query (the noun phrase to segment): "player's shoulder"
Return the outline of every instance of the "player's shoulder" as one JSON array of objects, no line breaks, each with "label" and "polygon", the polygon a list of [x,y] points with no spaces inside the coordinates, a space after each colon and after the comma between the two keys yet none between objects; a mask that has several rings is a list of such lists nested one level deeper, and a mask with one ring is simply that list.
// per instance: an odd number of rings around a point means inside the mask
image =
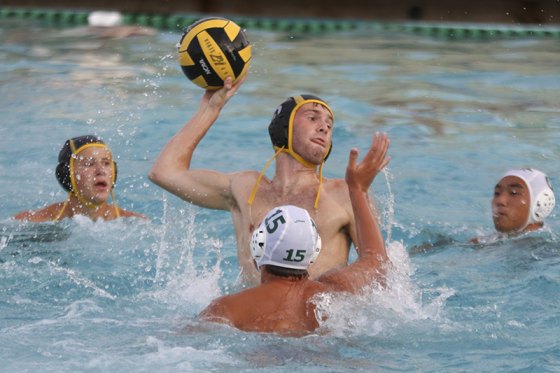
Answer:
[{"label": "player's shoulder", "polygon": [[[248,170],[244,171],[240,171],[230,174],[231,182],[232,187],[244,187],[248,186],[253,187],[257,181],[259,177],[259,172],[252,170]],[[259,183],[269,183],[270,181],[264,174]]]},{"label": "player's shoulder", "polygon": [[242,171],[238,171],[231,174],[232,179],[236,179],[237,180],[241,179],[250,178],[254,179],[258,177],[259,176],[259,172],[255,170],[244,170]]},{"label": "player's shoulder", "polygon": [[143,215],[143,214],[132,211],[121,209],[123,208],[119,208],[119,213],[121,217],[133,218],[148,219],[147,216]]},{"label": "player's shoulder", "polygon": [[55,220],[58,214],[63,207],[64,203],[60,202],[61,203],[55,203],[43,208],[35,210],[29,210],[21,212],[15,215],[13,219],[32,222],[44,222],[51,221]]},{"label": "player's shoulder", "polygon": [[348,186],[344,178],[324,178],[324,182],[329,185],[333,188],[341,188],[347,190],[348,188]]},{"label": "player's shoulder", "polygon": [[338,199],[349,200],[348,186],[345,180],[340,178],[325,178],[322,185],[324,189],[328,192],[331,197]]},{"label": "player's shoulder", "polygon": [[221,322],[230,322],[229,308],[228,303],[226,297],[221,297],[214,300],[200,313],[200,317],[206,321]]}]

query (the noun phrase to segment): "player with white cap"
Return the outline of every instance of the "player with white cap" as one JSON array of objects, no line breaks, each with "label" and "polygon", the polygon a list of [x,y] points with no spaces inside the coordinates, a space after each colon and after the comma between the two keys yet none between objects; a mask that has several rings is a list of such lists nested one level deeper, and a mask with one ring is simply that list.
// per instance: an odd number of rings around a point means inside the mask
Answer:
[{"label": "player with white cap", "polygon": [[496,185],[492,202],[492,214],[495,227],[498,232],[509,234],[514,234],[536,230],[543,226],[545,218],[550,215],[555,205],[555,198],[549,178],[541,171],[531,168],[522,168],[507,171]]}]

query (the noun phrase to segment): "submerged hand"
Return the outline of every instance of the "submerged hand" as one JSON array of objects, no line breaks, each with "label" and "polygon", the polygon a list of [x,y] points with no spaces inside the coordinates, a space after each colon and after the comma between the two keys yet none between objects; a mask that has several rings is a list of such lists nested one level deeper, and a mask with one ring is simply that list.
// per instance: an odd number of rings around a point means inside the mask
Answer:
[{"label": "submerged hand", "polygon": [[363,192],[367,192],[376,175],[389,163],[390,159],[391,158],[386,156],[389,145],[389,141],[385,133],[382,134],[376,133],[374,137],[372,145],[361,162],[356,164],[358,157],[358,151],[355,147],[350,151],[350,155],[345,178],[349,188],[356,188]]}]

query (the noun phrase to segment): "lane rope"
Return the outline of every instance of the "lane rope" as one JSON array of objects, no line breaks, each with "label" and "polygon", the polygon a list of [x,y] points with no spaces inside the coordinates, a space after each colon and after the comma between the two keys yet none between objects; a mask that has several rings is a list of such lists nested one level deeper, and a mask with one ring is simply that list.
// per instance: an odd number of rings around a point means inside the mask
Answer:
[{"label": "lane rope", "polygon": [[[299,18],[264,18],[236,16],[230,18],[244,28],[278,32],[301,34],[316,34],[353,31],[364,32],[410,33],[422,36],[446,39],[481,39],[504,38],[560,38],[560,26],[550,25],[520,25],[457,23],[403,22],[369,21],[359,20]],[[31,20],[48,26],[67,27],[79,25],[87,25],[90,11],[82,10],[56,9],[39,9],[4,7],[0,7],[0,19]],[[181,31],[187,26],[195,21],[209,15],[197,14],[178,14],[122,13],[123,19],[123,24],[150,27],[162,30]]]}]

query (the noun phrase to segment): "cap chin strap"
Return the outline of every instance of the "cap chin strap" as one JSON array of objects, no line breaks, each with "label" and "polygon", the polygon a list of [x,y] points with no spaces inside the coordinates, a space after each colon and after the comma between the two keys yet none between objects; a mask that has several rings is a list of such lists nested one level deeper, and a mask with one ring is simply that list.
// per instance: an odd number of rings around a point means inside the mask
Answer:
[{"label": "cap chin strap", "polygon": [[[285,152],[291,155],[294,159],[308,168],[312,168],[317,167],[314,165],[306,161],[300,156],[294,152],[290,149],[286,149],[284,146],[280,147],[273,147],[276,151],[274,155],[268,160],[259,175],[252,190],[247,202],[249,206],[252,206],[257,193],[258,187],[264,174],[266,170],[270,164],[281,152]],[[314,209],[318,209],[318,205],[320,197],[322,186],[323,177],[322,176],[324,162],[324,158],[320,165],[319,172],[319,184],[314,204]]]},{"label": "cap chin strap", "polygon": [[298,154],[290,148],[287,148],[283,146],[281,147],[274,146],[274,149],[278,152],[283,152],[287,153],[293,157],[297,162],[308,168],[314,168],[317,166],[314,164],[309,162],[304,159]]},{"label": "cap chin strap", "polygon": [[324,163],[324,159],[321,163],[319,170],[319,184],[315,201],[314,205],[314,209],[318,209],[318,207],[321,191],[322,187],[323,175],[322,177]]},{"label": "cap chin strap", "polygon": [[[72,192],[68,192],[68,196],[59,212],[55,218],[54,221],[59,221],[63,214],[70,200],[71,196],[73,193]],[[117,204],[115,197],[114,190],[111,191],[111,196],[115,213],[117,218],[120,218],[120,211]]]},{"label": "cap chin strap", "polygon": [[269,166],[272,161],[284,150],[284,146],[280,148],[275,152],[275,153],[266,163],[264,167],[260,173],[257,179],[250,195],[248,201],[247,201],[249,206],[252,206],[254,199],[255,199],[259,184],[266,170]]},{"label": "cap chin strap", "polygon": [[[293,149],[293,134],[295,117],[299,108],[305,104],[310,103],[318,104],[326,108],[330,113],[334,120],[334,114],[331,109],[324,101],[317,99],[306,99],[302,96],[296,96],[294,99],[296,103],[295,107],[291,111],[288,123],[288,148],[283,150],[292,156],[298,162],[308,168],[315,168],[316,165],[306,161],[298,154]],[[325,160],[329,153],[330,149],[329,148],[323,157],[319,170],[319,184],[314,204],[314,210],[318,209],[319,200],[322,187],[322,173]]]},{"label": "cap chin strap", "polygon": [[67,206],[70,200],[71,192],[68,192],[68,196],[64,203],[62,207],[55,218],[54,221],[59,221]]}]

